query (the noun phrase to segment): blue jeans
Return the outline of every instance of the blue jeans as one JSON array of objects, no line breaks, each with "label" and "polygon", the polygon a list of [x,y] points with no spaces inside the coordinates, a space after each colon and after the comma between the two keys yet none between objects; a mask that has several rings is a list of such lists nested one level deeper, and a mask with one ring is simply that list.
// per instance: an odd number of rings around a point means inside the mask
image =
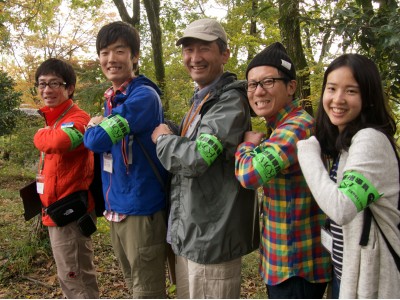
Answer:
[{"label": "blue jeans", "polygon": [[274,286],[270,285],[266,285],[267,291],[268,299],[322,299],[326,289],[327,283],[312,283],[301,277],[296,276],[288,279],[279,284]]},{"label": "blue jeans", "polygon": [[334,271],[333,273],[332,280],[332,293],[331,298],[334,299],[339,299],[340,287],[340,282],[341,282],[336,275]]}]

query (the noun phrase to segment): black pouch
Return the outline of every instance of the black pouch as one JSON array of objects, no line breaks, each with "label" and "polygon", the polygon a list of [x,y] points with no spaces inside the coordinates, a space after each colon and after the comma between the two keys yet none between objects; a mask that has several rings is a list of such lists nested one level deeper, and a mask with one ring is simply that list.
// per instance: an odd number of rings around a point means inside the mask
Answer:
[{"label": "black pouch", "polygon": [[54,203],[48,206],[45,211],[51,218],[57,226],[61,227],[66,225],[72,222],[77,220],[86,214],[87,209],[88,197],[88,190],[81,191],[75,192],[63,198],[58,200]]},{"label": "black pouch", "polygon": [[85,215],[78,219],[77,224],[80,230],[84,236],[88,237],[96,231],[97,229],[96,225],[92,218],[90,214],[85,214]]}]

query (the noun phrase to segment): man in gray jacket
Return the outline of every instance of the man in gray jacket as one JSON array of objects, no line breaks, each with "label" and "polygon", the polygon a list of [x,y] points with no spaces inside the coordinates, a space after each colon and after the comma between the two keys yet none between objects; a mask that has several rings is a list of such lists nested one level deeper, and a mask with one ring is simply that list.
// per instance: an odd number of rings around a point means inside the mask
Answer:
[{"label": "man in gray jacket", "polygon": [[236,80],[236,75],[228,72],[223,72],[230,55],[225,31],[219,23],[210,19],[203,19],[192,22],[175,45],[182,45],[183,62],[189,74],[197,86],[191,102],[191,108],[184,118],[179,130],[179,135],[174,135],[165,123],[155,128],[151,139],[156,143],[158,157],[165,168],[173,174],[171,182],[171,205],[167,240],[177,256],[176,273],[178,298],[240,298],[241,264],[241,257],[258,248],[259,240],[258,207],[255,192],[241,187],[234,174],[234,154],[238,144],[242,143],[244,132],[251,127],[250,109],[248,105],[244,83]]}]

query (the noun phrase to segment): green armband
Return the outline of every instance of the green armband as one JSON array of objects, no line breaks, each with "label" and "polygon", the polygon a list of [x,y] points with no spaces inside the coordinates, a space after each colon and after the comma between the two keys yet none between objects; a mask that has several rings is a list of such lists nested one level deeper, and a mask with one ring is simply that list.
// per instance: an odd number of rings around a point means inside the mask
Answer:
[{"label": "green armband", "polygon": [[276,150],[270,147],[265,148],[257,147],[254,151],[255,155],[252,161],[254,169],[259,173],[261,177],[264,184],[268,182],[278,174],[283,167],[283,161],[279,155]]},{"label": "green armband", "polygon": [[197,150],[208,165],[209,166],[213,163],[218,156],[222,153],[223,147],[221,143],[217,138],[218,137],[208,134],[202,134],[197,138],[196,143],[196,148]]},{"label": "green armband", "polygon": [[349,197],[356,207],[358,212],[363,210],[373,202],[377,201],[384,194],[379,194],[379,193],[369,180],[359,173],[354,171],[346,171],[344,175],[339,187],[339,190],[343,192],[347,197]]},{"label": "green armband", "polygon": [[72,150],[76,148],[82,143],[83,139],[83,134],[77,129],[73,127],[67,127],[65,128],[61,128],[68,136],[71,142],[71,145],[70,150]]},{"label": "green armband", "polygon": [[115,144],[124,138],[130,131],[129,125],[126,119],[121,116],[117,114],[115,115],[111,115],[106,119],[99,124],[99,126],[103,128],[107,133],[111,139],[113,144]]}]

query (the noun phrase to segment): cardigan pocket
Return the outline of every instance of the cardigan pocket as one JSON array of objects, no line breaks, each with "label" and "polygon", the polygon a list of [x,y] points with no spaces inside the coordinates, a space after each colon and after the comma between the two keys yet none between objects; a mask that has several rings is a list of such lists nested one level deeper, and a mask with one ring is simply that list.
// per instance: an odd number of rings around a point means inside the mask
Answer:
[{"label": "cardigan pocket", "polygon": [[378,292],[380,268],[380,252],[378,236],[380,234],[374,229],[377,229],[373,221],[373,225],[371,228],[368,245],[360,247],[361,254],[360,257],[360,262],[359,279],[357,287],[357,298],[378,298]]}]

